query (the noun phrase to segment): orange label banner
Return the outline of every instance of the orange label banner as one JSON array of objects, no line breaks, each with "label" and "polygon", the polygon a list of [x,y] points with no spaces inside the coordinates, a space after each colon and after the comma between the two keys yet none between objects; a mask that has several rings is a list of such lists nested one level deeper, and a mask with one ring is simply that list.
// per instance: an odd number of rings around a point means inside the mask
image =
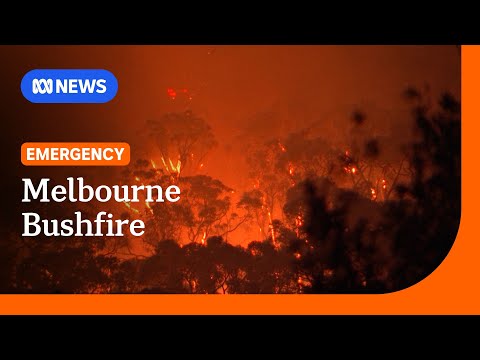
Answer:
[{"label": "orange label banner", "polygon": [[21,160],[23,165],[28,166],[124,166],[129,164],[130,160],[130,148],[129,144],[123,142],[117,143],[104,142],[90,143],[70,143],[52,142],[48,143],[32,142],[22,144],[21,151]]}]

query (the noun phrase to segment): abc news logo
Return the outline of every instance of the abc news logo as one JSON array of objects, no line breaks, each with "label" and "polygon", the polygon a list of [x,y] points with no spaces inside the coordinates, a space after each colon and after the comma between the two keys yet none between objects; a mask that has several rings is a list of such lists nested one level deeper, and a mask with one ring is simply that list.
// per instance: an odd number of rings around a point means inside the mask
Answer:
[{"label": "abc news logo", "polygon": [[95,79],[91,80],[87,79],[63,79],[65,80],[57,79],[54,81],[51,79],[38,79],[36,78],[32,80],[32,94],[50,94],[54,93],[72,94],[81,93],[83,94],[88,93],[92,94],[93,93],[103,94],[107,91],[105,79]]},{"label": "abc news logo", "polygon": [[118,91],[118,81],[110,71],[102,69],[36,69],[30,71],[24,75],[20,85],[21,91],[24,97],[32,103],[105,103],[113,99]]}]

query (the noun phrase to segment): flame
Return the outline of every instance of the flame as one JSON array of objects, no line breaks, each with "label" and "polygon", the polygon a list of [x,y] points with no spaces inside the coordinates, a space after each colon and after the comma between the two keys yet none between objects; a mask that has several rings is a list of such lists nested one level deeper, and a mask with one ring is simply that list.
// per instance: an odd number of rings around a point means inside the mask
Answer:
[{"label": "flame", "polygon": [[128,203],[124,201],[125,206],[130,210],[135,213],[138,214],[140,213],[140,211],[136,209],[131,207],[130,203]]},{"label": "flame", "polygon": [[288,168],[288,170],[290,175],[293,175],[294,171],[294,168],[292,164],[290,162],[288,165],[289,170]]},{"label": "flame", "polygon": [[301,215],[297,215],[296,219],[295,220],[295,224],[298,228],[299,227],[303,225],[303,220]]},{"label": "flame", "polygon": [[181,171],[181,161],[179,160],[177,160],[177,164],[175,166],[173,162],[169,157],[168,160],[168,165],[167,162],[164,160],[166,159],[162,156],[161,160],[167,172],[172,173],[176,173],[178,177]]},{"label": "flame", "polygon": [[253,256],[257,256],[261,254],[261,251],[257,250],[259,249],[252,248],[250,252]]},{"label": "flame", "polygon": [[374,200],[377,198],[376,190],[373,188],[371,188],[371,199]]},{"label": "flame", "polygon": [[385,191],[386,187],[386,180],[384,179],[382,179],[382,187]]},{"label": "flame", "polygon": [[182,162],[179,160],[181,159],[177,160],[177,167],[176,165],[175,169],[178,175],[179,173],[180,175],[180,170],[182,166]]},{"label": "flame", "polygon": [[204,164],[202,162],[199,166],[200,169],[203,168]]},{"label": "flame", "polygon": [[296,259],[300,259],[301,258],[301,254],[297,252],[297,253],[294,254],[294,256]]},{"label": "flame", "polygon": [[353,166],[354,167],[348,168],[350,167],[346,167],[342,168],[346,171],[345,172],[353,174],[356,174],[358,170],[357,169],[357,168]]},{"label": "flame", "polygon": [[156,171],[157,168],[154,160],[152,158],[151,160],[151,164],[154,170],[155,169]]},{"label": "flame", "polygon": [[[295,218],[295,225],[296,227],[295,232],[298,238],[300,235],[300,227],[302,227],[303,223],[303,219],[301,215],[297,215]],[[305,241],[308,243],[308,240]]]},{"label": "flame", "polygon": [[279,147],[282,152],[286,152],[286,149],[284,145],[279,142],[278,143]]},{"label": "flame", "polygon": [[269,225],[269,227],[271,231],[272,236],[272,240],[275,247],[277,245],[276,242],[275,233],[272,220],[271,213],[272,212],[268,211]]},{"label": "flame", "polygon": [[153,216],[153,210],[150,205],[148,201],[145,201],[146,209],[147,207]]},{"label": "flame", "polygon": [[137,176],[136,175],[134,179],[137,181],[140,181],[140,178]]},{"label": "flame", "polygon": [[169,171],[169,169],[167,165],[163,156],[162,155],[161,159],[164,166],[167,171]]},{"label": "flame", "polygon": [[176,166],[175,166],[170,158],[169,157],[169,161],[171,168],[172,172],[177,172],[175,173],[180,174],[181,166],[181,161],[179,160],[177,160],[177,162]]},{"label": "flame", "polygon": [[204,245],[205,245],[205,242],[207,234],[206,231],[204,231],[203,236],[201,240],[201,244]]}]

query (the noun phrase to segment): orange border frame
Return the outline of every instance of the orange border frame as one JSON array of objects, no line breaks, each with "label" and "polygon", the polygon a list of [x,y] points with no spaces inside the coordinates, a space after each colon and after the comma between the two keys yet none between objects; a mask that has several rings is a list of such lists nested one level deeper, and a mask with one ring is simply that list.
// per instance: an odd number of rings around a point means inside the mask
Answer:
[{"label": "orange border frame", "polygon": [[380,295],[186,295],[6,295],[0,295],[0,313],[7,314],[480,314],[480,267],[477,262],[480,250],[476,213],[480,199],[480,188],[477,183],[478,168],[477,163],[477,154],[478,144],[477,133],[480,128],[480,93],[477,89],[480,84],[480,46],[462,46],[462,217],[458,236],[449,254],[442,264],[428,277],[416,285],[395,293]]}]

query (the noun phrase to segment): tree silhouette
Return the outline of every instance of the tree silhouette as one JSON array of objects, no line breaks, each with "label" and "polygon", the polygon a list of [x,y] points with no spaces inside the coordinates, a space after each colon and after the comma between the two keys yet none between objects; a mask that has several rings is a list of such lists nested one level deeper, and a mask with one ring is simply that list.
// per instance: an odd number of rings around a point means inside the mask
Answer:
[{"label": "tree silhouette", "polygon": [[377,204],[372,209],[372,202],[355,192],[341,190],[332,204],[327,200],[330,192],[308,180],[304,185],[307,211],[303,228],[309,247],[299,267],[309,275],[312,284],[306,290],[313,292],[381,292],[402,289],[422,280],[438,266],[447,254],[455,238],[460,218],[460,107],[458,102],[448,94],[442,96],[438,108],[432,109],[427,107],[420,101],[417,92],[409,91],[409,97],[418,102],[413,109],[418,138],[411,146],[411,152],[408,160],[413,168],[413,175],[408,183],[397,185],[397,191],[400,199]]}]

